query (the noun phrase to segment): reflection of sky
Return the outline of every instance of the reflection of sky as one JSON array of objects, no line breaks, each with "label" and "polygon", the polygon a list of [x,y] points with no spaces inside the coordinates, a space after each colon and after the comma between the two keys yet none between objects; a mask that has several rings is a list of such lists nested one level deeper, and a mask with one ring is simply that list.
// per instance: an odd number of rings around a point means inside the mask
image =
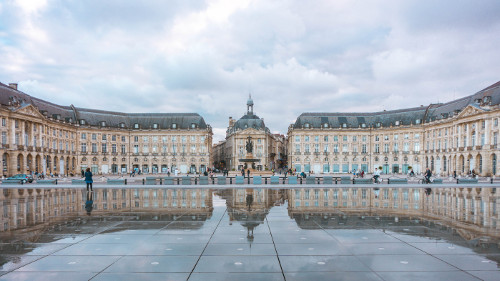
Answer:
[{"label": "reflection of sky", "polygon": [[216,195],[214,195],[213,198],[213,207],[225,207],[226,205],[226,200]]}]

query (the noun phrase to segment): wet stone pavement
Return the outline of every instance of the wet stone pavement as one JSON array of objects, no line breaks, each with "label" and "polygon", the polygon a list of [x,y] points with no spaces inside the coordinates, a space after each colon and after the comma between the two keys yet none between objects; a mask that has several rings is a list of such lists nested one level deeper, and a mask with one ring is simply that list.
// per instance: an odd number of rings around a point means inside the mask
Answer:
[{"label": "wet stone pavement", "polygon": [[[153,189],[139,189],[138,194],[124,197],[130,206],[118,212],[97,207],[89,217],[83,212],[56,215],[59,219],[52,222],[0,233],[0,280],[326,280],[500,280],[500,253],[496,226],[492,226],[498,219],[496,193],[488,193],[490,217],[486,218],[485,209],[475,203],[472,208],[483,214],[471,220],[483,220],[474,227],[466,228],[459,225],[471,225],[466,217],[454,221],[460,214],[442,214],[442,219],[436,219],[429,204],[443,204],[444,197],[431,201],[429,197],[410,192],[412,198],[422,204],[416,211],[412,201],[408,210],[404,209],[404,187],[398,191],[398,200],[391,192],[389,201],[398,201],[401,209],[384,210],[382,201],[376,206],[373,194],[368,205],[352,204],[357,201],[350,188],[347,207],[334,207],[335,189],[319,189],[319,193],[327,199],[314,198],[314,189],[307,193],[305,189],[291,190],[257,189],[192,190],[185,194],[177,190],[162,196],[163,189],[156,188],[160,204],[155,208]],[[176,208],[162,201],[178,191],[180,203]],[[97,205],[106,200],[101,193],[95,200]],[[118,196],[124,193],[117,188]]]}]

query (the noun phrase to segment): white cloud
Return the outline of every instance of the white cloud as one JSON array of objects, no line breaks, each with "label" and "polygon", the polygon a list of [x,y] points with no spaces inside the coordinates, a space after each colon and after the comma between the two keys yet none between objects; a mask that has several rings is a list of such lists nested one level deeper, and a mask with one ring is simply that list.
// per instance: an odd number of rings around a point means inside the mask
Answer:
[{"label": "white cloud", "polygon": [[288,125],[303,112],[372,111],[409,107],[452,99],[471,94],[499,80],[500,55],[498,51],[500,28],[500,6],[497,1],[443,1],[438,3],[422,1],[317,1],[313,6],[309,2],[288,0],[269,1],[259,0],[234,1],[224,0],[205,1],[201,0],[157,2],[89,1],[21,1],[0,3],[0,51],[2,58],[0,73],[4,83],[19,82],[20,90],[55,103],[128,112],[198,112],[211,124],[218,139],[224,137],[229,115],[238,119],[244,114],[247,95],[251,91],[255,104],[255,111],[272,131],[286,134]]}]

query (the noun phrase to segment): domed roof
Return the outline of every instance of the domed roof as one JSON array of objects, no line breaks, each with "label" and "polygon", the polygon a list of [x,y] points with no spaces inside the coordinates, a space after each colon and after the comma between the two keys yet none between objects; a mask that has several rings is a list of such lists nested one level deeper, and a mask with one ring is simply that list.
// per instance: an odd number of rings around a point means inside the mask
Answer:
[{"label": "domed roof", "polygon": [[250,94],[249,95],[249,99],[247,101],[247,105],[249,106],[253,106],[254,104]]}]

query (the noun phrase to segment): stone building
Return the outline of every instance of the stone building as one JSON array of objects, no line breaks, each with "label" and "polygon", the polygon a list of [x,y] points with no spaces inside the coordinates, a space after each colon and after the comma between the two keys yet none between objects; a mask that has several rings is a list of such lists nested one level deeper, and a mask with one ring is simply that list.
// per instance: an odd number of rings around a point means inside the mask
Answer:
[{"label": "stone building", "polygon": [[[213,156],[213,162],[216,167],[225,168],[232,170],[240,170],[243,168],[252,168],[259,171],[275,169],[280,168],[278,164],[286,156],[285,152],[285,140],[284,136],[272,134],[269,129],[265,126],[264,120],[255,115],[253,111],[254,102],[250,96],[247,102],[247,113],[238,120],[233,119],[229,116],[229,125],[226,132],[226,136],[225,140],[215,145],[213,149],[215,152]],[[242,161],[247,158],[247,144],[250,139],[251,155],[255,161],[251,162]]]},{"label": "stone building", "polygon": [[372,173],[375,168],[382,168],[383,173],[407,173],[411,169],[419,173],[429,168],[436,174],[444,176],[451,175],[454,171],[463,175],[472,171],[483,176],[498,175],[497,159],[500,110],[500,81],[472,95],[446,103],[397,110],[369,113],[304,113],[299,116],[294,124],[290,125],[288,131],[288,162],[290,167],[300,171],[319,173],[346,173],[356,170]]},{"label": "stone building", "polygon": [[4,176],[9,176],[19,173],[41,172],[65,175],[77,173],[88,167],[96,174],[107,174],[126,173],[134,169],[140,170],[144,173],[166,173],[168,168],[172,171],[176,169],[183,173],[190,172],[203,172],[209,166],[212,138],[212,129],[198,113],[122,113],[57,105],[28,95],[18,90],[16,84],[7,85],[0,83],[0,131],[2,135],[0,153],[2,157],[1,168]]}]

